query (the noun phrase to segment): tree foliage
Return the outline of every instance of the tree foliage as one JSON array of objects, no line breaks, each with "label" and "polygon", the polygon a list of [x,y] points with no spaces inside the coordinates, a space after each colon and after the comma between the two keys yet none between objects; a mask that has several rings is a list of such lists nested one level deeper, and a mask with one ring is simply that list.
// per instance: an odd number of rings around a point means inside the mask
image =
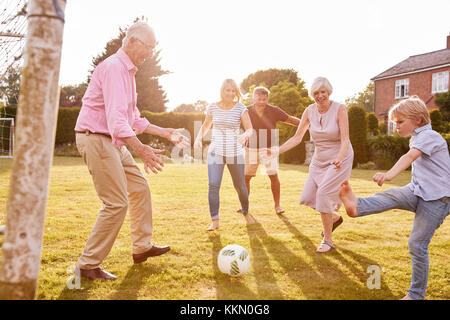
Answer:
[{"label": "tree foliage", "polygon": [[367,123],[367,127],[369,135],[374,136],[379,134],[380,132],[379,127],[379,123],[378,119],[373,112],[369,112],[366,117]]},{"label": "tree foliage", "polygon": [[349,131],[350,139],[354,152],[354,160],[353,164],[355,165],[359,163],[365,163],[369,160],[368,153],[367,130],[366,112],[363,107],[357,106],[353,106],[348,109]]},{"label": "tree foliage", "polygon": [[245,95],[250,92],[250,86],[257,86],[261,85],[267,87],[265,88],[270,88],[275,85],[282,81],[290,81],[293,85],[297,85],[299,79],[296,71],[289,69],[280,69],[273,68],[265,70],[260,70],[256,72],[251,74],[244,79],[241,84],[241,89]]},{"label": "tree foliage", "polygon": [[431,123],[433,130],[434,130],[441,133],[445,133],[449,132],[450,126],[448,122],[443,120],[443,116],[440,110],[436,109],[430,111],[430,117]]},{"label": "tree foliage", "polygon": [[435,104],[439,107],[440,111],[442,114],[443,120],[447,122],[450,122],[450,91],[446,91],[448,92],[440,93],[436,94],[435,99]]},{"label": "tree foliage", "polygon": [[[171,72],[162,69],[160,65],[160,50],[154,52],[153,56],[145,61],[138,69],[136,76],[136,90],[138,94],[137,101],[137,107],[141,110],[148,110],[154,112],[162,112],[166,111],[167,95],[159,83],[159,77]],[[88,79],[89,81],[96,66],[102,61],[116,52],[122,45],[122,41],[126,34],[126,28],[119,27],[119,35],[115,38],[109,41],[101,54],[93,58],[92,63],[93,69],[90,71]],[[136,19],[135,22],[139,20],[140,19]]]},{"label": "tree foliage", "polygon": [[8,69],[8,70],[5,76],[0,83],[0,98],[5,98],[6,104],[9,106],[18,104],[19,95],[20,81],[20,69],[17,67],[12,67]]},{"label": "tree foliage", "polygon": [[60,107],[66,107],[81,106],[83,97],[88,85],[87,83],[80,83],[82,84],[74,85],[70,85],[62,87],[60,91],[60,101],[59,103]]},{"label": "tree foliage", "polygon": [[176,107],[173,111],[173,112],[186,113],[199,112],[204,113],[206,110],[208,106],[208,102],[207,102],[203,100],[198,100],[198,101],[192,104],[182,104]]},{"label": "tree foliage", "polygon": [[370,82],[367,86],[365,90],[356,94],[352,97],[345,100],[345,104],[349,107],[356,106],[362,107],[366,112],[373,112],[374,110],[374,83]]}]

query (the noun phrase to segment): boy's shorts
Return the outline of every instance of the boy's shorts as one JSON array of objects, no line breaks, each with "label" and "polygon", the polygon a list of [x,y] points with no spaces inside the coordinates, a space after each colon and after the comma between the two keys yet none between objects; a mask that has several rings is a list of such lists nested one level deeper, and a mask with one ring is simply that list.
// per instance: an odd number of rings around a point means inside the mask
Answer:
[{"label": "boy's shorts", "polygon": [[270,160],[264,163],[260,160],[259,149],[255,149],[245,148],[245,176],[256,176],[257,170],[260,163],[264,165],[265,169],[267,175],[273,175],[277,174],[278,168],[278,157],[271,158]]}]

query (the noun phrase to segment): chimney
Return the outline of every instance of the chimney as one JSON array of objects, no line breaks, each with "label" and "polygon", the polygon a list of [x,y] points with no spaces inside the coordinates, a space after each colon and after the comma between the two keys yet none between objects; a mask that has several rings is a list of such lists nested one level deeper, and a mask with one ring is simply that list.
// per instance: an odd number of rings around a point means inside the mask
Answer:
[{"label": "chimney", "polygon": [[447,38],[447,49],[450,49],[450,35],[448,35]]}]

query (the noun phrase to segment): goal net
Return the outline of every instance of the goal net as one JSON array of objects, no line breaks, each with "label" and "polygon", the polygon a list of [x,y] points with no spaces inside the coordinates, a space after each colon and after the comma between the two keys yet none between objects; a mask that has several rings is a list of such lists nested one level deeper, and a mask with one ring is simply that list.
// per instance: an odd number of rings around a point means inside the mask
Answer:
[{"label": "goal net", "polygon": [[14,118],[4,118],[0,117],[0,158],[13,158],[14,142]]},{"label": "goal net", "polygon": [[23,58],[22,53],[25,42],[25,36],[27,28],[26,9],[28,0],[0,0],[0,158],[12,157],[14,149],[15,108],[18,104],[19,98],[20,76],[20,72],[23,62]]}]

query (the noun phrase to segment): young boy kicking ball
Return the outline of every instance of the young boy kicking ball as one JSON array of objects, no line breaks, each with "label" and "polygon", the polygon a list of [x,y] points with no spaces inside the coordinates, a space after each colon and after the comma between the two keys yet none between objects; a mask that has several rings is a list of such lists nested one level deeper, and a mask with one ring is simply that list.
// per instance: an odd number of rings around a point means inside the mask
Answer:
[{"label": "young boy kicking ball", "polygon": [[447,143],[438,133],[431,128],[429,112],[423,101],[415,95],[394,105],[389,112],[389,118],[395,122],[398,133],[402,138],[411,135],[410,144],[410,150],[400,158],[394,166],[386,173],[379,172],[374,175],[373,180],[381,187],[385,181],[390,181],[412,164],[412,178],[410,183],[403,187],[390,189],[366,198],[356,198],[348,182],[344,182],[340,188],[339,194],[349,217],[359,217],[394,209],[401,209],[415,212],[414,222],[408,243],[412,264],[412,280],[408,293],[403,299],[408,300],[425,298],[429,269],[428,246],[435,231],[442,223],[449,213],[450,207],[450,159]]}]

